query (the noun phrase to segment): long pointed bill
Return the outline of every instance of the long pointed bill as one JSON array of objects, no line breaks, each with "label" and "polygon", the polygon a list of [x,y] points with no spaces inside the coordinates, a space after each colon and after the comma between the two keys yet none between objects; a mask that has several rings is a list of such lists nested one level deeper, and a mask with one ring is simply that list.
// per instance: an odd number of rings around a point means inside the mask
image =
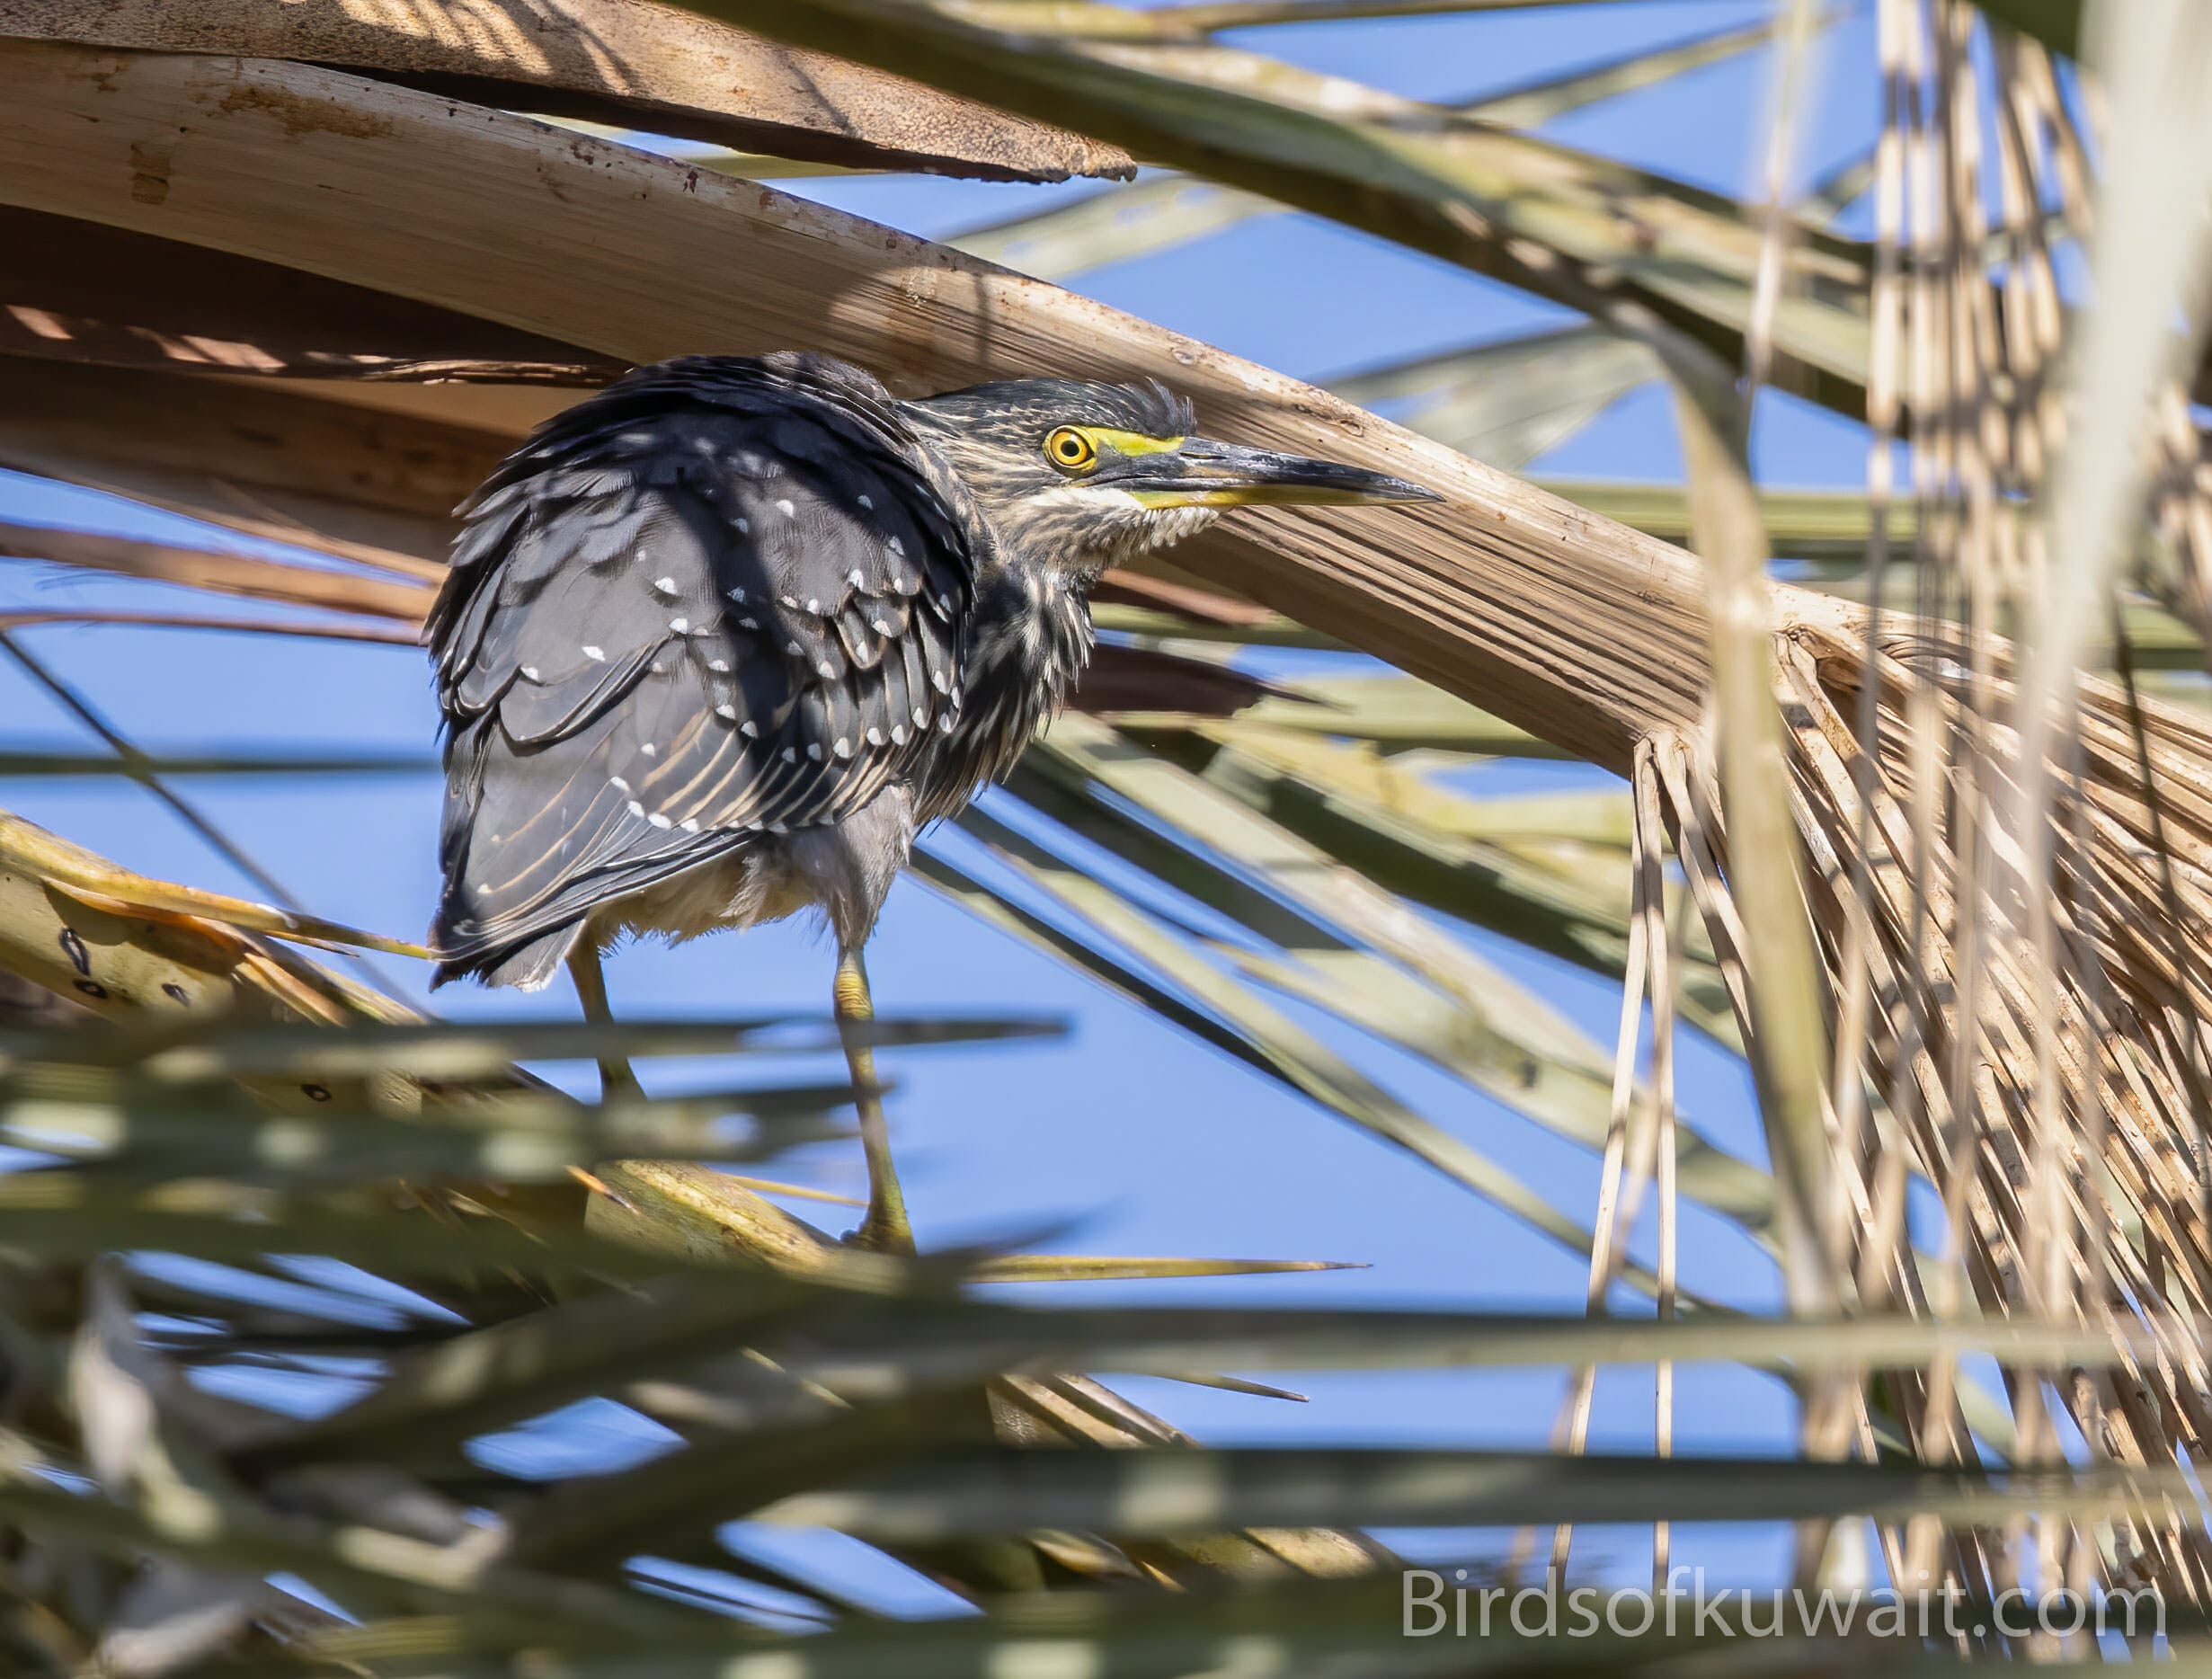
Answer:
[{"label": "long pointed bill", "polygon": [[1334,462],[1192,438],[1174,450],[1139,458],[1123,485],[1141,502],[1150,507],[1278,505],[1332,505],[1431,502],[1443,499],[1435,493],[1402,479]]}]

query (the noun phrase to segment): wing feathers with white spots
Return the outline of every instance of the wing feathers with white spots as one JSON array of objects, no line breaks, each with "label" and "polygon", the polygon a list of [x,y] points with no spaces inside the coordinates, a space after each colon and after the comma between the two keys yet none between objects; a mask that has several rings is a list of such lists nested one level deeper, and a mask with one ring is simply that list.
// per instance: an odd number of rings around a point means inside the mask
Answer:
[{"label": "wing feathers with white spots", "polygon": [[448,885],[433,934],[452,971],[472,971],[616,898],[768,833],[842,818],[911,769],[930,731],[958,700],[961,635],[977,564],[928,483],[926,460],[874,380],[801,357],[766,362],[698,359],[646,369],[556,419],[505,464],[472,504],[429,630],[447,723],[450,800],[442,854]]}]

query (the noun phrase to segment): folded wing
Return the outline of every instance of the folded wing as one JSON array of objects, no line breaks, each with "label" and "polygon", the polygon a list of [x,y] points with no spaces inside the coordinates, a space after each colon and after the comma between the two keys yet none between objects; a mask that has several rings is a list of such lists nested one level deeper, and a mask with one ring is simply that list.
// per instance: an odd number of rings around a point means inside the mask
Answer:
[{"label": "folded wing", "polygon": [[754,360],[697,359],[649,369],[559,417],[507,463],[474,501],[429,629],[448,733],[448,795],[440,851],[447,885],[432,936],[448,959],[440,977],[488,968],[518,948],[576,924],[594,908],[769,834],[841,819],[912,771],[931,731],[951,729],[976,565],[916,446],[875,382],[854,369],[802,356]]}]

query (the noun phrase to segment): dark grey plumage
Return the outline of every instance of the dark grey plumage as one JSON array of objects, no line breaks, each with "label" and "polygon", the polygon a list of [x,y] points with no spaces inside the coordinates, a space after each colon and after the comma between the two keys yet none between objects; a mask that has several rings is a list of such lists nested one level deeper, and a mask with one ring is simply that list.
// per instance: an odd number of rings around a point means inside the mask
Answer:
[{"label": "dark grey plumage", "polygon": [[950,813],[1008,763],[1079,668],[1088,644],[1087,615],[1063,594],[1054,631],[1033,644],[1052,671],[1016,670],[1031,642],[992,643],[974,662],[976,730],[954,733],[969,699],[971,621],[978,597],[1027,600],[959,483],[866,373],[818,357],[786,355],[751,360],[696,358],[650,368],[557,417],[504,464],[464,511],[467,522],[428,627],[447,724],[449,789],[440,848],[447,884],[434,931],[442,981],[466,973],[528,986],[547,979],[592,910],[751,846],[849,817],[893,783],[911,787],[917,821]]},{"label": "dark grey plumage", "polygon": [[[1017,380],[900,404],[866,372],[821,356],[787,352],[757,359],[688,358],[643,369],[544,425],[474,496],[428,631],[448,733],[439,981],[475,974],[495,984],[542,984],[582,935],[599,942],[625,928],[684,936],[821,905],[846,948],[863,942],[918,826],[955,812],[1010,764],[1082,673],[1093,640],[1084,591],[1105,564],[1215,518],[1224,462],[1287,464],[1297,482],[1386,500],[1422,494],[1392,479],[1193,440],[1190,407],[1161,386]],[[1070,424],[1106,441],[1079,473],[1044,452]]]}]

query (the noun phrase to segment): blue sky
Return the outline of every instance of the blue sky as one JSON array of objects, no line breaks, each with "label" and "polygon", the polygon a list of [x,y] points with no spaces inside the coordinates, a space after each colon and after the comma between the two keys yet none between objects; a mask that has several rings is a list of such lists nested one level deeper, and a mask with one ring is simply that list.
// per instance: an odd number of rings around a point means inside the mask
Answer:
[{"label": "blue sky", "polygon": [[[1061,1044],[894,1054],[890,1113],[917,1225],[927,1245],[1076,1221],[1061,1245],[1085,1251],[1340,1258],[1371,1268],[1302,1277],[1089,1287],[1081,1297],[1580,1310],[1586,1265],[1414,1162],[1117,1001],[908,883],[895,890],[870,956],[879,1008],[895,1011],[1041,1011],[1067,1017],[1071,1035]],[[1076,289],[1243,355],[1313,378],[1569,318],[1550,306],[1443,263],[1304,217],[1283,215],[1079,278]],[[107,627],[31,631],[30,644],[148,751],[342,749],[431,752],[435,716],[423,660],[409,649]],[[416,937],[434,898],[435,777],[367,778],[192,780],[184,789],[298,897],[325,916]],[[1654,2],[1252,31],[1246,45],[1424,98],[1463,98],[1766,15],[1763,4]],[[1300,1407],[1154,1381],[1126,1385],[1179,1426],[1214,1444],[1301,1440],[1539,1446],[1546,1441],[1562,1384],[1557,1373],[1317,1376],[1291,1381],[1312,1396]],[[1747,189],[1770,60],[1755,53],[1561,120],[1544,133],[1730,192]],[[826,1009],[831,958],[804,929],[787,927],[617,955],[609,970],[615,1006],[639,1015]],[[0,782],[0,804],[152,875],[252,894],[251,887],[149,797],[117,781]],[[1286,1004],[1430,1117],[1475,1141],[1579,1218],[1594,1205],[1597,1162],[1466,1088],[1362,1043]],[[805,196],[924,235],[941,235],[1097,189],[849,177],[788,183]],[[1680,1374],[1678,1449],[1786,1451],[1791,1410],[1775,1382],[1738,1372],[1692,1370]],[[1870,18],[1852,13],[1825,36],[1806,164],[1815,173],[1865,146],[1873,132]],[[1665,397],[1649,390],[1629,397],[1534,469],[1563,475],[1670,478],[1679,465]],[[1864,471],[1861,432],[1783,397],[1761,402],[1754,464],[1772,484],[1855,484]],[[1684,1287],[1750,1309],[1775,1304],[1772,1275],[1734,1233],[1692,1212],[1684,1217]],[[192,535],[195,527],[104,499],[0,475],[0,518]],[[1719,1136],[1755,1155],[1758,1133],[1741,1066],[1699,1043],[1684,1044],[1683,1104]],[[1552,960],[1484,937],[1482,951],[1610,1042],[1618,992]],[[190,605],[173,592],[0,564],[0,605]],[[0,745],[82,743],[85,737],[55,702],[0,661]],[[1594,1446],[1638,1447],[1650,1438],[1650,1372],[1624,1369],[1601,1381]],[[1770,1535],[1690,1531],[1675,1534],[1676,1559],[1755,1576],[1774,1556]],[[441,991],[443,1012],[570,1017],[573,999],[559,986],[537,998]],[[785,1174],[850,1193],[862,1185],[857,1147],[822,1147],[797,1157]],[[1487,769],[1472,785],[1497,792],[1603,778],[1576,765]],[[1643,1536],[1589,1534],[1582,1553],[1640,1569]],[[567,1421],[567,1443],[619,1447],[622,1426],[600,1413]],[[386,959],[376,972],[418,1002],[424,973]],[[1402,1537],[1424,1556],[1476,1546],[1478,1535]],[[671,1087],[705,1070],[670,1063],[654,1075]],[[897,1603],[911,1590],[886,1574],[875,1586]]]}]

